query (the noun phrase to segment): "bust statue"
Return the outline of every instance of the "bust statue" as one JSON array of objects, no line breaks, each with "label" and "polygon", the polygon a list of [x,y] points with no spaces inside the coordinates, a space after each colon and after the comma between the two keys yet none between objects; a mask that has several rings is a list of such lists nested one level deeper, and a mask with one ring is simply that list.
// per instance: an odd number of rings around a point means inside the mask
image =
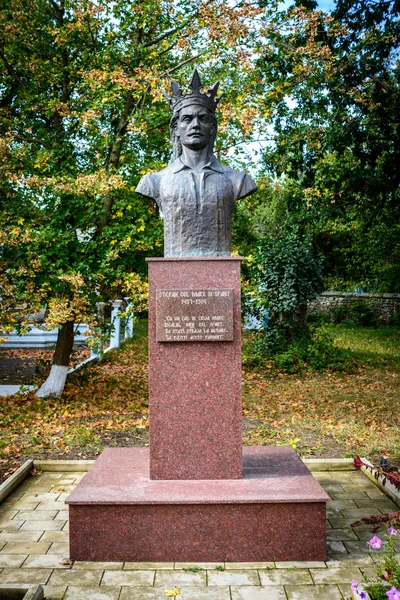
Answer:
[{"label": "bust statue", "polygon": [[170,125],[171,139],[175,153],[167,167],[159,172],[146,174],[140,181],[136,190],[139,194],[156,200],[164,218],[164,232],[165,236],[164,257],[208,257],[229,256],[231,251],[232,212],[234,204],[237,200],[253,193],[257,188],[251,177],[244,172],[234,170],[221,164],[212,152],[217,132],[216,108],[221,96],[217,96],[218,83],[204,92],[197,70],[195,68],[190,84],[190,93],[185,94],[176,82],[171,83],[172,97],[167,97],[173,113]]}]

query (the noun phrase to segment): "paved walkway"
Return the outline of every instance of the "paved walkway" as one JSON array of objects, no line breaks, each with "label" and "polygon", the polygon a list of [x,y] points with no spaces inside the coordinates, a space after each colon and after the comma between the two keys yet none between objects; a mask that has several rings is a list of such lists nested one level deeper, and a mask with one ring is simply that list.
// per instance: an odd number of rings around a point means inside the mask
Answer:
[{"label": "paved walkway", "polygon": [[363,581],[363,574],[371,573],[372,561],[366,543],[371,537],[370,526],[363,526],[352,529],[349,524],[360,517],[396,510],[396,506],[359,471],[313,473],[332,498],[327,511],[327,534],[329,553],[329,562],[291,563],[209,563],[205,564],[153,563],[94,563],[76,562],[70,566],[68,559],[68,513],[63,501],[85,473],[62,473],[46,472],[27,478],[0,507],[0,585],[14,583],[44,584],[46,600],[156,600],[167,599],[166,591],[179,588],[178,600],[342,600],[350,597],[350,583],[352,579]]}]

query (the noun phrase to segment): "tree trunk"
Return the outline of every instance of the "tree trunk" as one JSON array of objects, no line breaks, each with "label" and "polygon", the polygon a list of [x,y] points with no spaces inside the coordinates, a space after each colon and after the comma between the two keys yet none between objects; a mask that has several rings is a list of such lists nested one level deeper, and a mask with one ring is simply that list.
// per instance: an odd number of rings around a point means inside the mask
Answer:
[{"label": "tree trunk", "polygon": [[308,308],[307,303],[303,305],[299,306],[295,312],[294,319],[295,319],[296,327],[296,332],[300,332],[304,330],[307,324],[308,316]]},{"label": "tree trunk", "polygon": [[70,357],[72,351],[74,338],[74,321],[68,321],[59,329],[56,346],[50,373],[48,377],[36,394],[39,397],[60,397],[63,392],[67,375]]}]

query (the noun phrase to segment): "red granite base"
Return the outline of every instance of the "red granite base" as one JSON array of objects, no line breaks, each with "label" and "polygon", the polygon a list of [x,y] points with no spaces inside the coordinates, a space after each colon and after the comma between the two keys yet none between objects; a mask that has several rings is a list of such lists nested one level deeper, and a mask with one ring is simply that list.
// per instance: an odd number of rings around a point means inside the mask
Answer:
[{"label": "red granite base", "polygon": [[[242,402],[241,395],[242,377],[240,275],[241,257],[224,257],[220,258],[157,258],[147,259],[149,268],[149,393],[150,415],[150,477],[155,480],[242,479]],[[157,293],[161,290],[231,290],[233,301],[231,308],[233,320],[232,341],[213,341],[159,342],[157,334]]]},{"label": "red granite base", "polygon": [[146,448],[106,449],[68,498],[70,521],[70,558],[74,560],[97,561],[171,561],[188,562],[326,560],[326,503],[329,498],[290,447],[243,447],[243,466],[244,478],[240,480],[149,480],[149,452]]}]

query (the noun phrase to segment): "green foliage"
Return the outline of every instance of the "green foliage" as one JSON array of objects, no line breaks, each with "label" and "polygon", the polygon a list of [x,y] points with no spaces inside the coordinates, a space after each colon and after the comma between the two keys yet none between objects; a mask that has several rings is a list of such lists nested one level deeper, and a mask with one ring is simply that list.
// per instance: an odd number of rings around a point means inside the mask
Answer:
[{"label": "green foliage", "polygon": [[282,25],[276,27],[274,39],[258,63],[264,90],[262,109],[270,114],[274,127],[274,142],[268,145],[264,155],[265,168],[268,173],[285,176],[285,185],[294,191],[287,205],[292,218],[308,231],[327,257],[324,270],[328,285],[334,284],[345,290],[360,286],[383,291],[398,291],[400,284],[400,142],[398,122],[398,111],[400,92],[399,65],[400,15],[397,0],[338,0],[335,9],[328,15],[314,8],[312,3],[295,2],[296,6],[277,16]]},{"label": "green foliage", "polygon": [[251,310],[261,315],[268,311],[268,329],[277,329],[285,332],[285,337],[290,337],[297,331],[302,329],[306,321],[307,303],[316,297],[322,290],[322,259],[314,250],[311,240],[307,237],[302,237],[292,230],[283,230],[276,239],[265,238],[256,255],[253,270],[253,277],[257,287],[253,301],[249,304]]},{"label": "green foliage", "polygon": [[257,334],[244,344],[243,357],[243,364],[249,368],[262,368],[267,362],[271,362],[277,370],[289,373],[303,373],[307,370],[316,371],[323,371],[328,369],[334,371],[345,371],[350,369],[354,361],[349,351],[338,347],[331,332],[324,326],[309,325],[303,329],[302,333],[291,339],[286,339],[280,330],[272,330]]}]

